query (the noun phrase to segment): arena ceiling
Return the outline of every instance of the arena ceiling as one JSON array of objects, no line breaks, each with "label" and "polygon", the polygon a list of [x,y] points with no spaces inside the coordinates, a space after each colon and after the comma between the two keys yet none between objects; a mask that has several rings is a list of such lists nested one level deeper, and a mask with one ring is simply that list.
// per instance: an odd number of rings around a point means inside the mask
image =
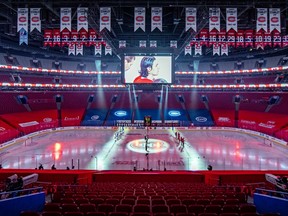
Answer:
[{"label": "arena ceiling", "polygon": [[[221,26],[225,27],[225,9],[228,7],[236,7],[238,10],[238,29],[255,29],[256,23],[256,8],[265,8],[276,7],[281,8],[281,17],[282,33],[286,34],[286,22],[288,15],[287,9],[288,2],[284,0],[268,0],[254,1],[248,0],[238,1],[234,0],[226,1],[208,1],[195,0],[163,1],[161,2],[152,0],[148,1],[138,1],[124,0],[112,1],[108,0],[98,1],[64,0],[53,1],[41,0],[9,0],[0,2],[0,23],[1,41],[7,45],[18,47],[19,37],[17,31],[17,8],[24,7],[32,8],[37,7],[41,8],[41,13],[42,33],[35,31],[29,34],[29,46],[33,47],[42,47],[43,43],[43,30],[49,28],[59,28],[60,24],[60,7],[72,7],[72,28],[76,28],[76,11],[77,7],[89,7],[89,27],[99,31],[99,7],[111,7],[111,31],[103,30],[100,35],[111,44],[113,51],[117,54],[119,40],[126,40],[127,47],[139,47],[139,40],[156,40],[159,47],[169,47],[170,40],[178,40],[178,54],[182,53],[186,43],[192,38],[190,36],[197,33],[191,31],[185,31],[185,7],[197,7],[198,29],[208,28],[209,7],[219,7],[221,10]],[[161,32],[157,29],[151,32],[150,23],[151,7],[163,7],[163,31]],[[146,33],[139,29],[134,33],[134,7],[146,7]]]}]

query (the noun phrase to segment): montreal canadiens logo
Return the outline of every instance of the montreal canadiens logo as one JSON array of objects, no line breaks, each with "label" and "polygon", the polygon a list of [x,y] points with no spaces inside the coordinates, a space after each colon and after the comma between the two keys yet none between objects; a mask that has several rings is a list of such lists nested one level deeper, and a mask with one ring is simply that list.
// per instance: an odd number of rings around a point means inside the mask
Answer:
[{"label": "montreal canadiens logo", "polygon": [[32,17],[31,20],[33,22],[38,22],[39,21],[39,17]]},{"label": "montreal canadiens logo", "polygon": [[108,22],[109,20],[109,16],[102,16],[101,19],[103,22]]},{"label": "montreal canadiens logo", "polygon": [[125,111],[120,110],[115,112],[114,111],[114,115],[118,117],[122,117],[127,116],[127,112]]},{"label": "montreal canadiens logo", "polygon": [[19,17],[19,22],[26,22],[26,17]]},{"label": "montreal canadiens logo", "polygon": [[147,153],[147,151],[150,153],[157,153],[165,151],[167,151],[169,147],[169,144],[166,142],[162,140],[156,139],[148,139],[147,146],[146,145],[146,140],[144,139],[138,139],[132,141],[127,144],[127,148],[132,151],[139,153]]},{"label": "montreal canadiens logo", "polygon": [[260,22],[265,22],[266,20],[266,18],[264,17],[259,17],[258,20]]},{"label": "montreal canadiens logo", "polygon": [[227,20],[230,22],[235,22],[236,20],[237,19],[233,16],[230,16],[230,18],[229,16]]},{"label": "montreal canadiens logo", "polygon": [[86,17],[84,16],[79,16],[78,20],[82,22],[86,21]]},{"label": "montreal canadiens logo", "polygon": [[217,22],[218,21],[218,17],[217,16],[213,16],[209,19],[213,22]]},{"label": "montreal canadiens logo", "polygon": [[70,17],[68,16],[63,16],[62,19],[63,22],[69,22],[70,21]]},{"label": "montreal canadiens logo", "polygon": [[279,17],[272,17],[271,20],[271,22],[276,23],[279,21],[278,18]]},{"label": "montreal canadiens logo", "polygon": [[137,16],[136,19],[136,21],[141,22],[145,19],[144,18],[143,16]]},{"label": "montreal canadiens logo", "polygon": [[48,123],[48,122],[52,122],[52,118],[45,118],[44,117],[43,122]]},{"label": "montreal canadiens logo", "polygon": [[207,118],[205,117],[199,116],[195,118],[197,120],[195,121],[202,122],[206,122],[207,120]]},{"label": "montreal canadiens logo", "polygon": [[98,115],[93,115],[92,117],[91,115],[91,120],[97,120],[101,117]]},{"label": "montreal canadiens logo", "polygon": [[187,16],[187,21],[190,22],[194,22],[195,21],[195,17],[193,16]]},{"label": "montreal canadiens logo", "polygon": [[155,16],[152,18],[154,19],[152,20],[157,22],[161,20],[160,16]]}]

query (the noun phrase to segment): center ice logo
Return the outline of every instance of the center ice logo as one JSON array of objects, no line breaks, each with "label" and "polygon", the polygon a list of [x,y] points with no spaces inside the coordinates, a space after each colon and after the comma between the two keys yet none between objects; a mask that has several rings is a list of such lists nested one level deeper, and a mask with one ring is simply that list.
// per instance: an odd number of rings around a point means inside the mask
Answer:
[{"label": "center ice logo", "polygon": [[[156,139],[148,139],[147,145],[147,149],[149,153],[157,153],[165,151],[169,148],[169,144],[166,142],[162,140]],[[137,139],[132,141],[127,144],[127,148],[132,151],[140,153],[147,153],[146,148],[146,140],[144,139]]]}]

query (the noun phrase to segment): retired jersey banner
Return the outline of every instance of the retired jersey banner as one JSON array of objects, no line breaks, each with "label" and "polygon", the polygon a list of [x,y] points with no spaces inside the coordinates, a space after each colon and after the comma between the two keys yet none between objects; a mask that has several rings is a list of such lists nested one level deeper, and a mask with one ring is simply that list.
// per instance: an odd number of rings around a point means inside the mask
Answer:
[{"label": "retired jersey banner", "polygon": [[190,43],[191,46],[194,46],[197,42],[198,44],[198,39],[197,35],[193,37],[192,36]]},{"label": "retired jersey banner", "polygon": [[257,17],[256,32],[259,32],[262,28],[266,33],[267,31],[267,8],[257,8]]},{"label": "retired jersey banner", "polygon": [[236,32],[238,31],[237,18],[237,8],[226,8],[226,30],[227,32],[231,30],[234,30]]},{"label": "retired jersey banner", "polygon": [[203,45],[208,46],[209,42],[209,33],[208,29],[202,29],[199,34],[199,38],[200,44],[202,47]]},{"label": "retired jersey banner", "polygon": [[244,47],[245,45],[245,37],[244,30],[238,30],[236,33],[236,48],[239,47]]},{"label": "retired jersey banner", "polygon": [[264,49],[263,38],[263,33],[261,32],[256,32],[255,37],[255,45],[256,49],[260,49],[258,48]]},{"label": "retired jersey banner", "polygon": [[145,33],[145,11],[146,13],[145,7],[135,7],[134,10],[134,32],[139,28],[143,30]]},{"label": "retired jersey banner", "polygon": [[51,46],[52,48],[53,44],[53,30],[51,29],[45,29],[44,32],[43,38],[44,40],[43,45],[46,46]]},{"label": "retired jersey banner", "polygon": [[22,29],[24,29],[27,33],[28,31],[28,8],[18,8],[17,13],[18,18],[17,21],[17,32],[18,32]]},{"label": "retired jersey banner", "polygon": [[[231,30],[227,32],[227,45],[233,47],[235,47],[236,39],[235,33],[236,34],[234,30]],[[244,42],[244,39],[243,40]]]},{"label": "retired jersey banner", "polygon": [[190,43],[189,45],[188,43],[185,47],[185,51],[184,55],[188,54],[191,55],[192,51]]},{"label": "retired jersey banner", "polygon": [[54,29],[53,32],[53,46],[61,46],[61,37],[60,30],[58,29]]},{"label": "retired jersey banner", "polygon": [[112,49],[110,45],[108,44],[106,44],[105,49],[105,55],[109,54],[112,55]]},{"label": "retired jersey banner", "polygon": [[217,29],[215,30],[220,31],[220,8],[209,8],[209,31],[210,33],[213,29]]},{"label": "retired jersey banner", "polygon": [[95,46],[97,43],[96,39],[97,41],[97,34],[95,30],[93,29],[89,29],[88,31],[88,35],[89,39],[88,42],[88,46],[92,46],[91,45]]},{"label": "retired jersey banner", "polygon": [[200,42],[196,43],[195,44],[195,55],[199,55],[197,54],[202,55],[202,44],[201,46]]},{"label": "retired jersey banner", "polygon": [[69,46],[70,40],[70,31],[69,31],[66,29],[64,29],[61,33],[61,46]]},{"label": "retired jersey banner", "polygon": [[158,28],[162,33],[162,7],[152,7],[151,10],[151,32],[156,28]]},{"label": "retired jersey banner", "polygon": [[213,55],[219,55],[220,57],[220,47],[219,43],[214,43],[213,46]]},{"label": "retired jersey banner", "polygon": [[245,47],[249,47],[249,46],[253,47],[253,43],[254,31],[252,30],[246,30],[245,33]]},{"label": "retired jersey banner", "polygon": [[102,44],[100,43],[96,43],[95,48],[94,56],[95,55],[100,55],[101,57],[102,51]]},{"label": "retired jersey banner", "polygon": [[71,41],[70,42],[74,44],[77,44],[78,43],[79,35],[77,30],[76,29],[72,29],[71,34]]},{"label": "retired jersey banner", "polygon": [[30,32],[31,32],[35,29],[39,31],[40,33],[41,31],[41,25],[40,12],[40,8],[30,8]]},{"label": "retired jersey banner", "polygon": [[119,42],[119,48],[125,48],[126,46],[126,41],[122,40],[120,41]]},{"label": "retired jersey banner", "polygon": [[146,41],[142,40],[140,41],[139,42],[139,47],[144,48],[146,47]]},{"label": "retired jersey banner", "polygon": [[272,40],[271,33],[269,32],[264,32],[263,35],[263,46],[266,47],[267,46],[272,47]]},{"label": "retired jersey banner", "polygon": [[270,32],[274,32],[272,31],[277,30],[279,32],[281,32],[281,25],[280,12],[280,8],[269,8],[269,26]]},{"label": "retired jersey banner", "polygon": [[213,46],[216,42],[217,44],[218,38],[218,34],[216,30],[214,30],[210,32],[209,35],[209,47]]},{"label": "retired jersey banner", "polygon": [[19,34],[19,45],[22,45],[23,43],[27,45],[28,45],[28,32],[23,29],[24,28],[21,28]]},{"label": "retired jersey banner", "polygon": [[66,27],[67,29],[67,30],[71,31],[71,8],[61,8],[60,17],[60,29],[61,33]]},{"label": "retired jersey banner", "polygon": [[228,57],[228,44],[226,43],[222,43],[220,44],[221,48],[221,55],[227,55]]},{"label": "retired jersey banner", "polygon": [[282,47],[284,47],[288,46],[288,35],[284,35],[283,37],[282,35]]},{"label": "retired jersey banner", "polygon": [[84,8],[81,7],[77,8],[77,31],[79,32],[82,28],[87,31],[88,31],[88,18],[87,20],[88,14],[88,8]]},{"label": "retired jersey banner", "polygon": [[79,33],[79,40],[80,44],[87,46],[88,44],[88,33],[85,29],[81,29],[78,33]]},{"label": "retired jersey banner", "polygon": [[79,55],[83,55],[83,44],[79,43],[77,43],[76,46],[76,55],[81,54]]},{"label": "retired jersey banner", "polygon": [[105,28],[109,31],[111,31],[111,8],[109,7],[101,7],[100,10],[100,26],[99,30],[100,32]]},{"label": "retired jersey banner", "polygon": [[218,40],[219,44],[226,43],[227,42],[226,35],[226,31],[224,30],[220,30],[222,31],[218,32]]},{"label": "retired jersey banner", "polygon": [[150,41],[150,47],[155,48],[157,47],[157,41],[153,40],[154,41]]},{"label": "retired jersey banner", "polygon": [[177,48],[177,41],[175,40],[171,40],[170,43],[170,47],[173,48]]},{"label": "retired jersey banner", "polygon": [[73,43],[70,43],[68,47],[68,55],[75,55],[75,46],[77,46]]},{"label": "retired jersey banner", "polygon": [[282,40],[280,32],[276,31],[274,31],[273,34],[273,40],[272,38],[273,42],[273,47],[282,47]]},{"label": "retired jersey banner", "polygon": [[185,27],[185,31],[188,31],[191,27],[193,31],[197,32],[197,8],[195,8],[187,7],[186,10],[186,18]]}]

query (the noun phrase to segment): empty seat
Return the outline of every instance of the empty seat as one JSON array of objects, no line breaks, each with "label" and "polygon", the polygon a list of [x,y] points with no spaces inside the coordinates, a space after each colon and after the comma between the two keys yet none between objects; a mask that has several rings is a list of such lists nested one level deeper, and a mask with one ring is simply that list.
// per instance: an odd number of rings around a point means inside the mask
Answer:
[{"label": "empty seat", "polygon": [[93,212],[96,211],[96,207],[95,204],[85,203],[81,203],[83,204],[80,204],[78,208],[80,209],[78,210],[85,213],[89,212]]},{"label": "empty seat", "polygon": [[202,205],[195,204],[193,205],[188,206],[188,213],[193,213],[197,215],[201,213],[204,213],[205,209],[205,207],[206,206]]},{"label": "empty seat", "polygon": [[239,216],[239,214],[237,213],[220,213],[219,216]]},{"label": "empty seat", "polygon": [[211,200],[211,203],[209,204],[217,205],[221,205],[222,207],[225,203],[224,199],[217,199],[219,198]]},{"label": "empty seat", "polygon": [[65,216],[84,216],[84,213],[80,212],[66,212],[62,215]]},{"label": "empty seat", "polygon": [[77,212],[78,210],[78,206],[76,204],[72,203],[64,203],[61,205],[62,211],[61,209],[62,213],[69,212]]},{"label": "empty seat", "polygon": [[222,208],[222,212],[225,213],[238,213],[239,211],[239,206],[237,205],[229,205],[225,204]]},{"label": "empty seat", "polygon": [[233,198],[229,198],[231,199],[226,199],[225,204],[235,204],[239,205],[240,203],[239,199]]},{"label": "empty seat", "polygon": [[170,206],[170,212],[174,214],[175,215],[178,213],[187,213],[187,209],[186,205],[180,204],[174,204]]},{"label": "empty seat", "polygon": [[163,199],[153,199],[152,201],[151,199],[151,204],[154,205],[165,205],[166,203],[167,202]]},{"label": "empty seat", "polygon": [[126,204],[134,206],[135,204],[135,200],[133,199],[127,199],[125,198],[121,200],[120,203],[121,204]]},{"label": "empty seat", "polygon": [[150,213],[150,205],[140,204],[136,205],[138,204],[134,205],[133,210],[133,212],[141,212]]},{"label": "empty seat", "polygon": [[222,209],[221,205],[207,205],[205,209],[205,213],[215,213],[219,214],[220,213]]},{"label": "empty seat", "polygon": [[129,215],[131,216],[151,216],[152,214],[145,212],[134,212]]},{"label": "empty seat", "polygon": [[61,212],[59,211],[47,211],[49,212],[43,211],[41,214],[41,216],[62,216]]},{"label": "empty seat", "polygon": [[200,205],[204,205],[205,206],[209,204],[210,204],[210,199],[197,199],[196,204]]},{"label": "empty seat", "polygon": [[218,216],[218,214],[216,213],[202,213],[198,214],[198,216]]},{"label": "empty seat", "polygon": [[177,199],[168,199],[167,201],[166,199],[166,204],[170,206],[174,204],[175,205],[176,204],[180,205],[181,204],[181,200]]},{"label": "empty seat", "polygon": [[187,208],[189,205],[197,204],[196,203],[195,199],[184,199],[181,201],[184,206],[185,204]]},{"label": "empty seat", "polygon": [[111,212],[107,215],[110,216],[128,216],[129,214],[125,212]]},{"label": "empty seat", "polygon": [[240,214],[247,213],[256,213],[256,206],[252,204],[243,204],[239,206],[239,212]]},{"label": "empty seat", "polygon": [[155,213],[165,213],[169,212],[169,207],[166,205],[154,205],[150,208],[152,208],[152,212]]},{"label": "empty seat", "polygon": [[120,201],[117,199],[110,198],[106,199],[105,203],[107,204],[111,204],[115,206],[116,205],[120,204]]},{"label": "empty seat", "polygon": [[132,205],[126,204],[118,204],[120,205],[116,205],[115,210],[117,212],[125,212],[129,214],[132,210]]},{"label": "empty seat", "polygon": [[106,213],[104,212],[87,212],[86,215],[89,216],[106,216]]},{"label": "empty seat", "polygon": [[114,206],[115,205],[111,204],[101,203],[103,204],[99,204],[97,209],[98,209],[99,212],[105,212],[107,214],[111,212],[114,212]]},{"label": "empty seat", "polygon": [[61,205],[58,203],[45,203],[43,211],[61,211]]},{"label": "empty seat", "polygon": [[143,204],[150,205],[150,199],[137,199],[136,202],[136,204]]}]

